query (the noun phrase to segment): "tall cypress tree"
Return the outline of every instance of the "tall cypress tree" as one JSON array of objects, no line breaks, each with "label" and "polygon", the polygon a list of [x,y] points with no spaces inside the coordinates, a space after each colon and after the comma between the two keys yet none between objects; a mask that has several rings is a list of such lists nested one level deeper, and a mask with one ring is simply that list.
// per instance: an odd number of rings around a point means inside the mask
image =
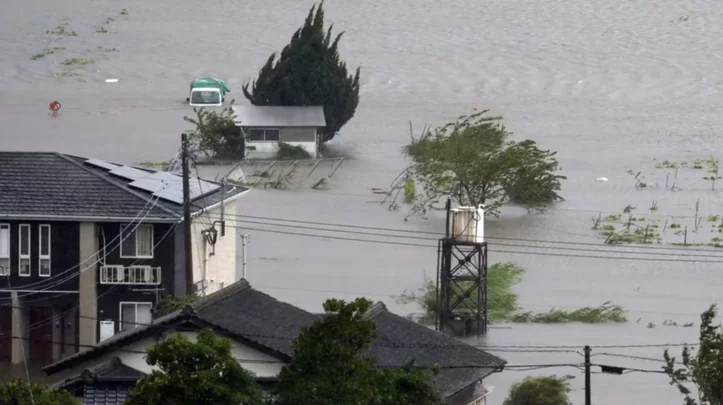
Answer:
[{"label": "tall cypress tree", "polygon": [[272,54],[260,71],[258,77],[253,83],[249,92],[249,83],[245,83],[242,89],[244,94],[253,105],[265,106],[296,106],[323,105],[327,126],[323,131],[322,142],[330,140],[338,130],[353,117],[359,101],[359,85],[360,69],[358,68],[353,76],[348,73],[345,62],[340,59],[337,46],[344,32],[339,34],[332,40],[331,34],[333,25],[325,32],[323,25],[323,0],[318,7],[312,6],[303,27],[294,33],[290,42],[282,51],[277,61],[277,53]]}]

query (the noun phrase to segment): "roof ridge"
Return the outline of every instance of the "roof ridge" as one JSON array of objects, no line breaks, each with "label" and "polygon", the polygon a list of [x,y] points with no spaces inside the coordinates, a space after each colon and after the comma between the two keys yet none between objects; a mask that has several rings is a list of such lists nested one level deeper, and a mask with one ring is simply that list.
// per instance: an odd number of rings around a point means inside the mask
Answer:
[{"label": "roof ridge", "polygon": [[[79,163],[62,153],[58,152],[52,152],[57,156],[79,168],[109,183],[134,196],[142,200],[148,204],[152,198],[148,198],[142,194],[137,192],[122,184],[108,177],[101,175],[95,171],[90,169]],[[163,204],[159,204],[160,199],[158,199],[152,207],[157,207],[173,217],[180,219],[180,215],[165,207]]]},{"label": "roof ridge", "polygon": [[240,279],[240,280],[229,285],[224,288],[205,296],[201,297],[189,306],[195,311],[199,311],[211,305],[224,300],[238,293],[252,288],[249,282],[245,279]]}]

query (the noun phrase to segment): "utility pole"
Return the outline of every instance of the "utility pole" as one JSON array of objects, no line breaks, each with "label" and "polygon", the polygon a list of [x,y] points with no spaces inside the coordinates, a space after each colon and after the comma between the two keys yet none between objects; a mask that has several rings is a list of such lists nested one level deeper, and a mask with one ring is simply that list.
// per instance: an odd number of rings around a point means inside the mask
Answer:
[{"label": "utility pole", "polygon": [[242,240],[243,253],[242,266],[242,278],[246,280],[247,274],[247,248],[246,250],[248,234],[243,234],[242,236],[241,234]]},{"label": "utility pole", "polygon": [[590,358],[591,348],[587,344],[584,348],[584,358],[585,364],[584,362],[585,372],[585,405],[591,405],[591,373],[590,366],[591,368]]},{"label": "utility pole", "polygon": [[190,192],[189,179],[190,175],[189,166],[189,152],[188,137],[186,133],[182,133],[181,137],[182,141],[182,168],[183,190],[184,242],[184,250],[186,278],[186,295],[194,294],[193,271],[192,246],[192,233]]}]

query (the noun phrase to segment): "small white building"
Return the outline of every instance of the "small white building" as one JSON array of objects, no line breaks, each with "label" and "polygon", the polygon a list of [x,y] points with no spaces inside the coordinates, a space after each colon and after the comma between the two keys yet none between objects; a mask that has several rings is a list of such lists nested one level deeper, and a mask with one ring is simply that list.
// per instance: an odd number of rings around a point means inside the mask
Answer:
[{"label": "small white building", "polygon": [[317,157],[319,144],[319,131],[326,126],[326,120],[322,106],[234,106],[236,125],[242,128],[246,141],[246,158],[253,159],[271,159],[275,157],[279,149],[279,144],[284,143],[294,146],[301,146],[313,157]]}]

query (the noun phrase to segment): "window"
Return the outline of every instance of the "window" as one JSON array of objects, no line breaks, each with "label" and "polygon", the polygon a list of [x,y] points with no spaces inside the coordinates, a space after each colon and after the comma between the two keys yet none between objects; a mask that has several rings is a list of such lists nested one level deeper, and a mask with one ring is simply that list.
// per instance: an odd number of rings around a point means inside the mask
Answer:
[{"label": "window", "polygon": [[120,302],[120,330],[122,331],[135,328],[141,326],[150,324],[152,320],[151,310],[152,308],[152,304],[147,302]]},{"label": "window", "polygon": [[221,104],[222,102],[219,91],[193,91],[191,94],[191,103],[194,104],[211,104],[209,105]]},{"label": "window", "polygon": [[138,225],[132,224],[125,224],[121,226],[121,252],[120,254],[122,258],[153,258],[153,224],[142,224]]},{"label": "window", "polygon": [[280,129],[264,129],[255,128],[249,130],[249,141],[280,141]]},{"label": "window", "polygon": [[18,274],[21,276],[31,276],[30,264],[31,266],[30,253],[31,233],[31,229],[29,224],[21,224],[19,227],[19,269]]},{"label": "window", "polygon": [[51,274],[50,262],[51,263],[51,225],[39,225],[39,276],[44,277],[49,277]]},{"label": "window", "polygon": [[0,276],[6,276],[10,274],[10,228],[9,224],[0,224]]}]

